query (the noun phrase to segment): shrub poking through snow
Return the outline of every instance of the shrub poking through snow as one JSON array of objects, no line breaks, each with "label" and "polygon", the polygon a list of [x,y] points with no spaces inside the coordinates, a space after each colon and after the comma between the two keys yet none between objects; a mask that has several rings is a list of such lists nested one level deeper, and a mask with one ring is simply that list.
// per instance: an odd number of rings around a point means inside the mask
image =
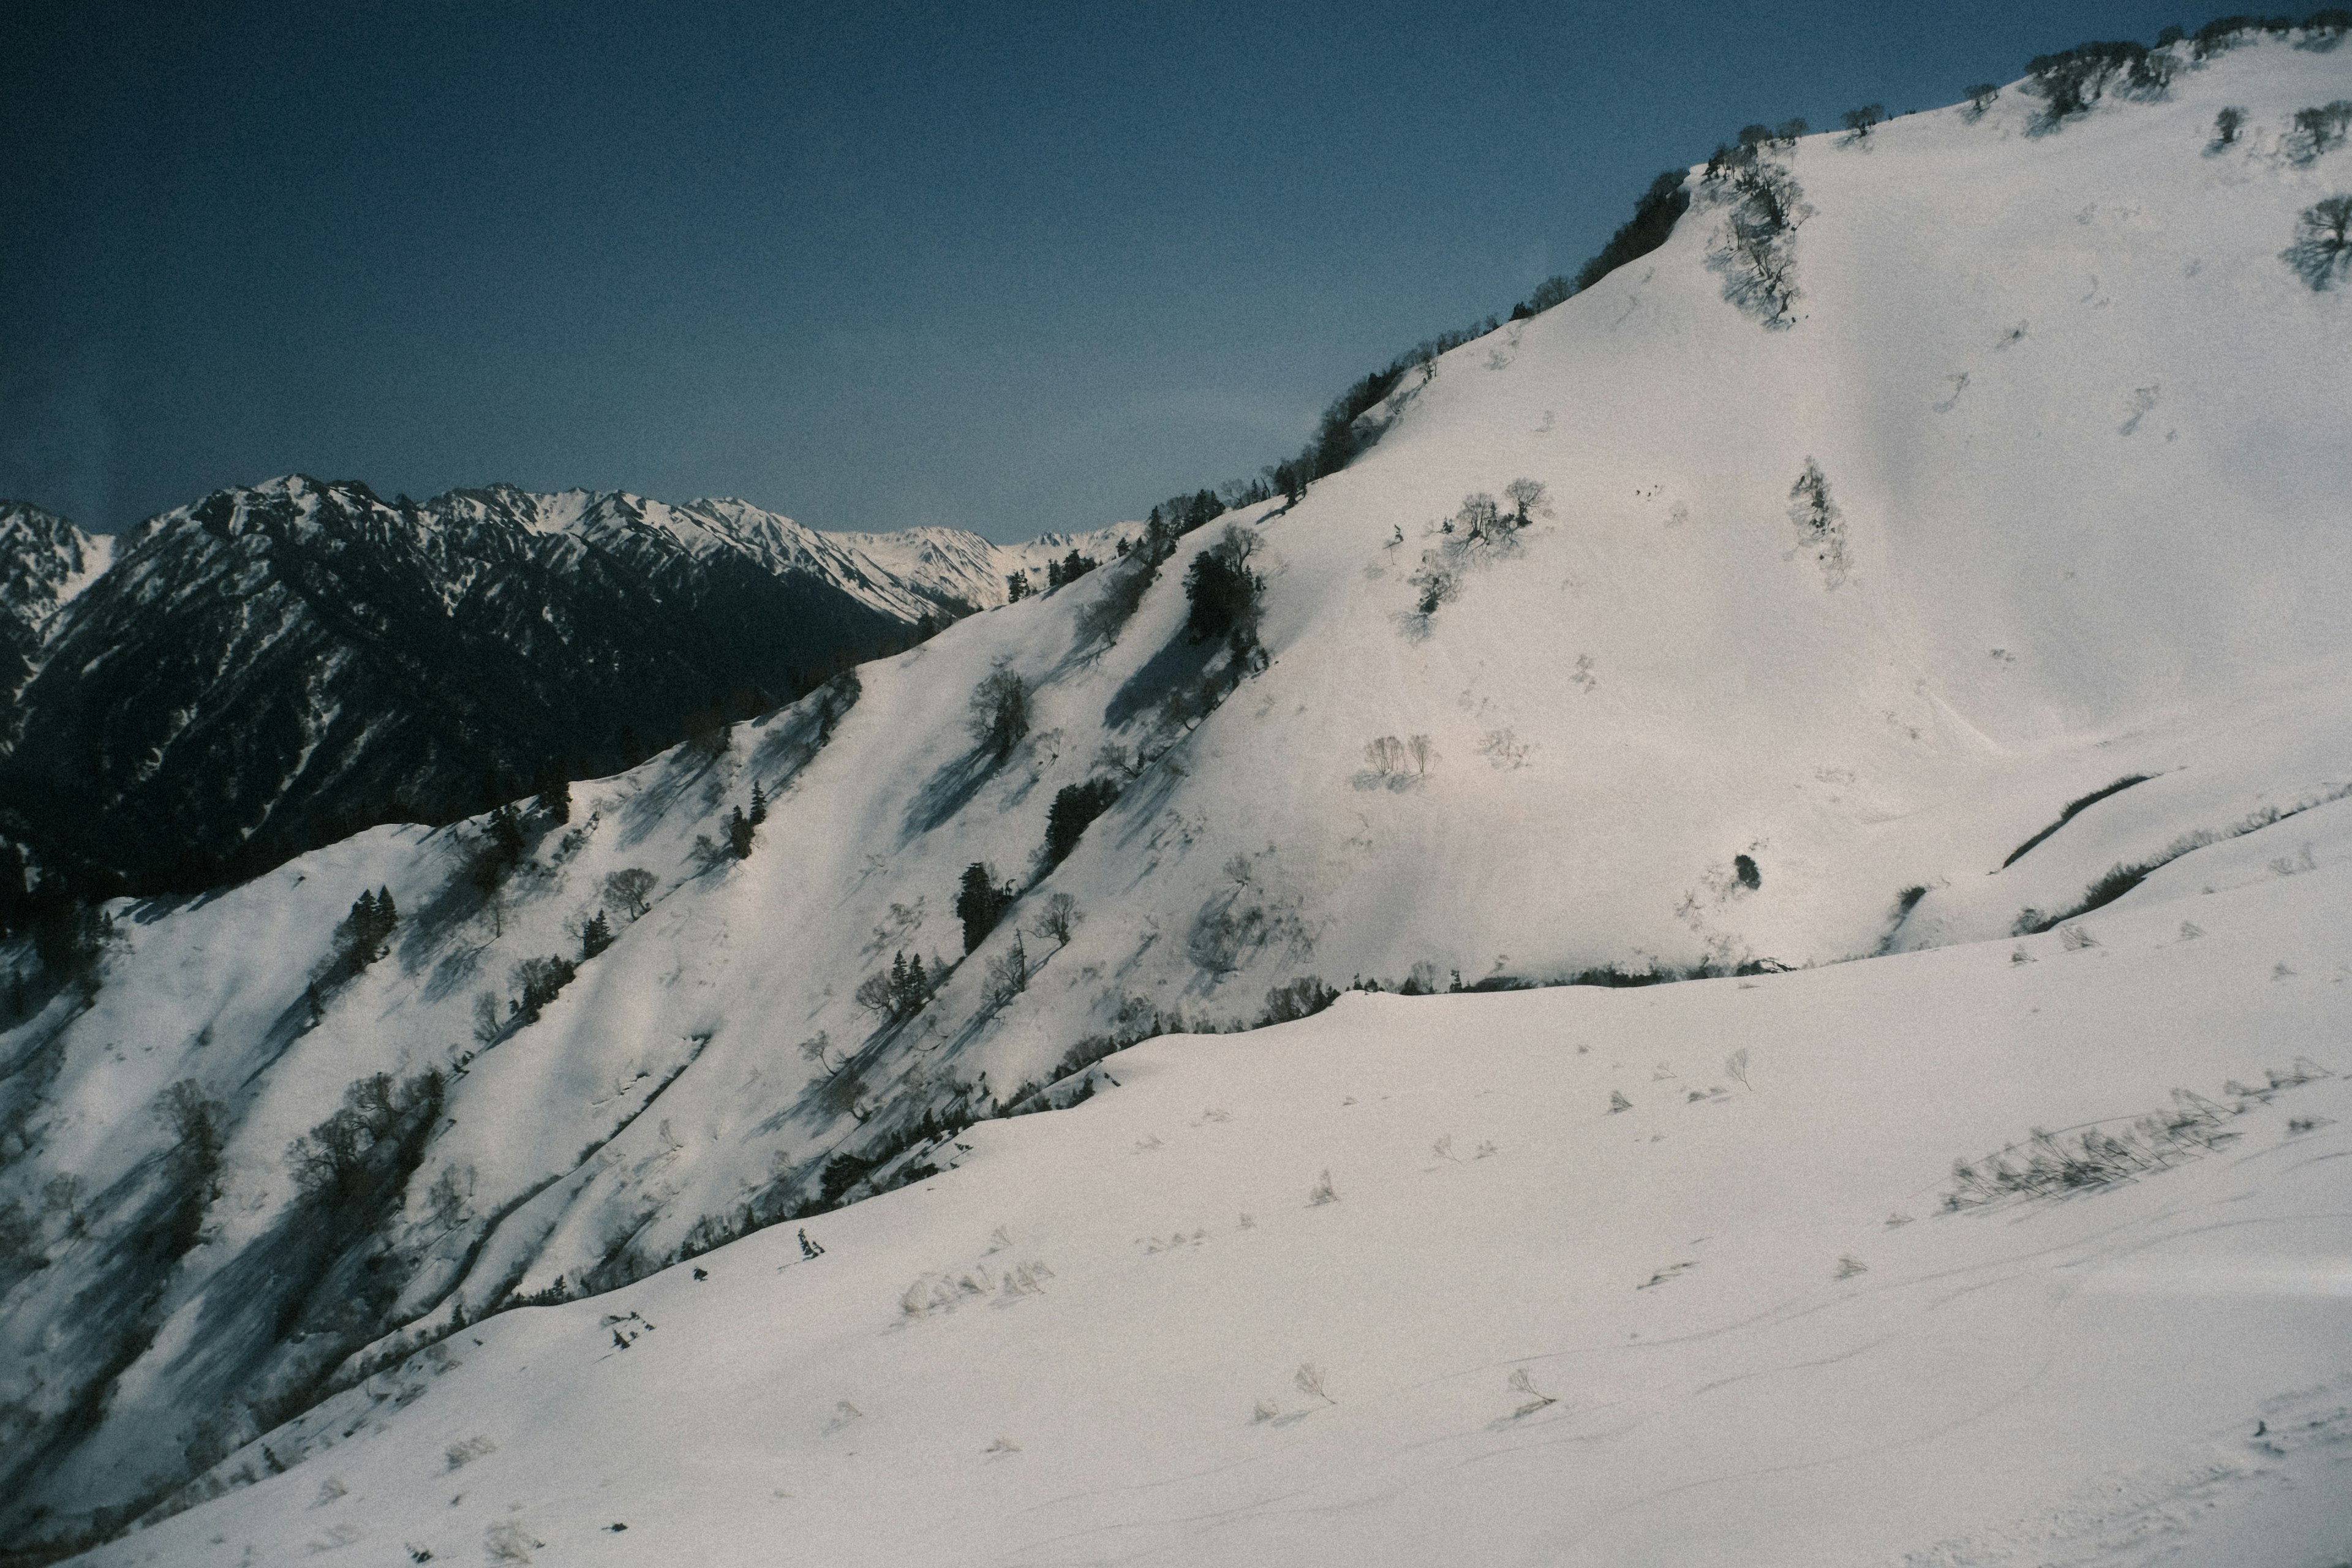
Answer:
[{"label": "shrub poking through snow", "polygon": [[2246,120],[2246,110],[2235,106],[2226,106],[2217,112],[2214,122],[2213,134],[2207,151],[2216,153],[2236,144]]},{"label": "shrub poking through snow", "polygon": [[2281,257],[2314,291],[2323,290],[2352,269],[2352,194],[2337,194],[2305,208],[2300,215],[2294,239]]},{"label": "shrub poking through snow", "polygon": [[1866,141],[1874,126],[1885,121],[1885,104],[1874,103],[1844,110],[1842,119],[1846,131],[1843,144],[1853,145]]},{"label": "shrub poking through snow", "polygon": [[[902,949],[895,954],[890,968],[867,976],[857,987],[852,998],[860,1006],[877,1015],[887,1023],[901,1022],[919,1013],[938,987],[938,975],[926,970],[919,952],[910,960]],[[821,1035],[814,1043],[822,1047],[825,1042]]]},{"label": "shrub poking through snow", "polygon": [[1010,948],[990,963],[983,982],[983,998],[992,1009],[1000,1009],[1007,1005],[1026,989],[1029,973],[1028,961],[1020,934],[1016,931]]},{"label": "shrub poking through snow", "polygon": [[1719,147],[1708,162],[1703,182],[1726,216],[1708,257],[1708,266],[1724,277],[1724,298],[1768,327],[1783,329],[1795,324],[1791,306],[1800,294],[1795,280],[1795,231],[1813,212],[1790,169],[1767,153],[1777,144],[1769,132],[1757,136],[1744,131],[1738,145]]},{"label": "shrub poking through snow", "polygon": [[2027,90],[2044,101],[2032,129],[2042,133],[2058,130],[2067,119],[2088,112],[2112,85],[2129,97],[2159,98],[2168,86],[2178,66],[2170,54],[2127,40],[2089,43],[2032,59]]},{"label": "shrub poking through snow", "polygon": [[1265,1008],[1256,1024],[1261,1027],[1306,1018],[1325,1010],[1336,1000],[1339,993],[1315,975],[1305,975],[1268,990]]},{"label": "shrub poking through snow", "polygon": [[976,688],[971,700],[968,730],[982,751],[996,763],[1004,761],[1029,731],[1031,721],[1031,689],[1024,679],[1008,668],[1000,665]]},{"label": "shrub poking through snow", "polygon": [[1798,533],[1800,549],[1811,555],[1821,566],[1826,585],[1833,591],[1846,580],[1850,568],[1842,514],[1832,500],[1824,473],[1810,456],[1790,493],[1789,516]]},{"label": "shrub poking through snow", "polygon": [[1058,946],[1066,947],[1071,940],[1082,916],[1072,895],[1057,890],[1045,898],[1031,930],[1039,937],[1055,941]]},{"label": "shrub poking through snow", "polygon": [[2294,114],[2284,147],[2294,163],[2308,164],[2346,142],[2347,131],[2352,131],[2352,100],[2338,100],[2325,105],[2302,109]]},{"label": "shrub poking through snow", "polygon": [[605,907],[634,921],[648,911],[650,896],[656,883],[654,873],[641,868],[625,868],[611,873],[604,879],[602,892]]},{"label": "shrub poking through snow", "polygon": [[576,975],[577,966],[559,954],[522,960],[512,971],[511,983],[520,994],[510,1004],[510,1010],[526,1023],[535,1022],[544,1009]]},{"label": "shrub poking through snow", "polygon": [[1533,1385],[1530,1374],[1524,1367],[1514,1371],[1507,1382],[1507,1389],[1527,1400],[1512,1412],[1514,1420],[1523,1418],[1559,1402],[1555,1397],[1542,1394]]},{"label": "shrub poking through snow", "polygon": [[1324,1372],[1313,1363],[1303,1363],[1294,1374],[1293,1384],[1300,1393],[1322,1401],[1327,1405],[1337,1404],[1326,1390]]},{"label": "shrub poking through snow", "polygon": [[2267,1072],[2265,1085],[2252,1088],[2233,1080],[2223,1088],[2233,1102],[2223,1104],[2180,1088],[2172,1090],[2172,1107],[2124,1121],[2103,1122],[2054,1133],[2035,1129],[2027,1139],[1975,1161],[1957,1160],[1942,1203],[1947,1213],[2012,1200],[2030,1200],[2095,1189],[2165,1170],[2211,1152],[2239,1135],[2228,1123],[2238,1115],[2282,1091],[2334,1075],[2300,1057],[2290,1070]]},{"label": "shrub poking through snow", "polygon": [[1333,1184],[1330,1172],[1327,1169],[1321,1173],[1308,1195],[1308,1206],[1318,1206],[1339,1201],[1339,1196]]},{"label": "shrub poking through snow", "polygon": [[1966,112],[1970,120],[1980,119],[1999,98],[2000,88],[1993,83],[1972,84],[1962,90],[1969,104]]}]

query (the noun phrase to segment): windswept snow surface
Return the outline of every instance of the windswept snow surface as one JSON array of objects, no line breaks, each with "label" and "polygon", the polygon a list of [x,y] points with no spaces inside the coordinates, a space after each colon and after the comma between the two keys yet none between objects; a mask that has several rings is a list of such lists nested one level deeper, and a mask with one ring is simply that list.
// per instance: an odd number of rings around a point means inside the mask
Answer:
[{"label": "windswept snow surface", "polygon": [[[126,910],[93,1006],[63,995],[0,1039],[10,1195],[81,1178],[82,1232],[52,1213],[0,1327],[0,1406],[39,1436],[8,1529],[143,1503],[328,1386],[526,1294],[615,1286],[698,1252],[712,1270],[444,1339],[468,1373],[412,1381],[471,1415],[341,1477],[360,1525],[460,1493],[523,1531],[584,1542],[596,1485],[667,1489],[698,1547],[847,1562],[978,1532],[1003,1561],[1108,1561],[1183,1539],[1171,1561],[1344,1559],[1496,1530],[1498,1557],[1628,1562],[1664,1531],[1703,1544],[1748,1528],[1822,1552],[2026,1561],[2130,1466],[2150,1512],[2272,1399],[2340,1400],[2328,1289],[2242,1298],[2090,1287],[2220,1267],[2336,1280],[2347,1165],[2232,1163],[2284,1140],[2285,1095],[2229,1152],[2094,1200],[1929,1221],[1938,1173],[2011,1140],[2335,1053],[2341,803],[2352,777],[2350,293],[2309,289],[2280,258],[2303,207],[2352,182],[2352,151],[2297,162],[2281,142],[2295,109],[2352,96],[2352,57],[2267,39],[2039,134],[2018,88],[1979,119],[1947,110],[1773,153],[1803,185],[1792,324],[1768,328],[1725,295],[1722,203],[1705,188],[1668,244],[1563,305],[1451,353],[1398,391],[1381,443],[1346,471],[1183,538],[1127,619],[1105,613],[1139,561],[973,618],[695,752],[577,786],[569,826],[533,819],[525,863],[492,900],[469,879],[482,825],[371,832],[205,900]],[[312,1289],[285,1152],[362,1076],[450,1073],[443,1117],[394,1202],[339,1255],[379,1311]],[[1156,1026],[1249,1022],[1296,977],[1554,981],[1596,966],[1811,964],[1930,944],[1944,951],[1757,982],[1343,1007],[1288,1034],[1146,1046],[1075,1116],[950,1127],[1102,1083],[1065,1075]],[[167,1250],[155,1096],[185,1079],[224,1106],[223,1192],[185,1250]],[[1258,532],[1265,668],[1184,638],[1186,569],[1231,521]],[[524,960],[572,954],[613,871],[647,869],[653,902],[531,1023],[510,1013]],[[1045,1294],[888,1327],[908,1283],[971,1269],[1000,1222],[1017,1263],[1045,1262]],[[1548,485],[1528,527],[1466,555],[1451,601],[1415,611],[1465,492]],[[381,885],[404,912],[389,957],[310,997],[352,900]],[[963,1158],[978,1163],[821,1223],[827,1257],[790,1273],[790,1228],[709,1255],[731,1235]],[[974,749],[970,699],[998,668],[1034,688],[1030,733],[1001,762]],[[1124,792],[1057,868],[1035,858],[1056,791],[1100,776]],[[949,975],[919,1016],[885,1026],[853,994],[902,952]],[[1490,1434],[1512,1359],[1573,1351],[1545,1414]],[[968,961],[950,903],[976,861],[1024,896]],[[2071,937],[2009,935],[2076,912],[2112,870],[2166,861]],[[479,1432],[516,1479],[492,1487],[415,1468]],[[757,783],[773,805],[748,860],[701,853]],[[1001,1435],[1020,1447],[972,1479],[873,1455],[977,1451]],[[1695,1103],[1741,1045],[1789,1075]],[[1834,539],[1791,517],[1809,461],[1827,481]],[[631,1310],[661,1325],[623,1352],[581,1326]],[[163,1528],[223,1534],[264,1487]],[[1290,1374],[1311,1360],[1338,1402],[1305,1417]],[[814,1447],[835,1399],[866,1412],[847,1442]],[[1080,916],[1066,946],[1035,925],[1057,892]],[[2238,147],[2207,151],[2221,104],[2249,111]],[[2137,774],[2010,863],[2068,805]],[[1054,1331],[999,1346],[976,1335],[1051,1316]],[[1026,990],[991,997],[1022,932]],[[1294,1214],[1325,1164],[1341,1201]],[[270,1483],[307,1505],[320,1469]],[[2195,1215],[2248,1223],[2162,1239]]]},{"label": "windswept snow surface", "polygon": [[[2339,817],[2315,872],[2092,921],[2094,945],[1991,943],[1752,981],[1426,998],[1350,996],[1312,1021],[1236,1037],[1163,1037],[1102,1064],[1118,1087],[1073,1110],[972,1128],[941,1175],[807,1224],[813,1261],[786,1226],[597,1300],[499,1316],[338,1397],[270,1440],[291,1468],[90,1554],[92,1564],[289,1563],[330,1547],[462,1563],[502,1541],[558,1563],[1113,1563],[2329,1564],[2352,1537],[2352,1088],[2346,1054],[2352,826]],[[2074,1144],[2084,1123],[2120,1132],[2179,1086],[2211,1103],[2212,1145],[2111,1186],[1940,1214],[1950,1166],[2047,1127]],[[255,1447],[223,1469],[266,1470]]]}]

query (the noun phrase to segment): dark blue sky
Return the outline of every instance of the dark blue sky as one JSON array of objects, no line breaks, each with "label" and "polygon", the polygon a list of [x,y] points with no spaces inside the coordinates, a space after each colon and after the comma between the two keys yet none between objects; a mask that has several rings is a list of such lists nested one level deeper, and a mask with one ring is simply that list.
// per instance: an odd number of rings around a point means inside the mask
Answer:
[{"label": "dark blue sky", "polygon": [[1960,7],[1861,3],[1440,5],[1275,4],[1044,6],[27,4],[6,0],[0,23],[0,490],[110,531],[218,487],[295,470],[419,495],[495,480],[745,498],[824,528],[962,524],[1000,539],[1098,525],[1296,451],[1333,395],[1418,339],[1507,307],[1597,249],[1654,173],[1697,161],[1740,125],[1882,100],[1895,111],[1951,102],[1969,81],[2012,79],[2033,53],[2206,18],[2130,0],[2004,0]]}]

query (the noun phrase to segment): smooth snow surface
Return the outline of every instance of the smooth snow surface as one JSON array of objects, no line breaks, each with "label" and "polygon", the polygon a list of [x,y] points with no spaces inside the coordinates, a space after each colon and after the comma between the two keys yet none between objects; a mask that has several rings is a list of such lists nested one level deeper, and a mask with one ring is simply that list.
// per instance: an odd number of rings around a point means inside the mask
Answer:
[{"label": "smooth snow surface", "polygon": [[[58,1520],[158,1495],[198,1463],[206,1490],[300,1452],[303,1463],[105,1550],[104,1561],[277,1561],[341,1537],[452,1559],[544,1539],[547,1561],[886,1562],[938,1551],[1000,1562],[2137,1562],[2189,1526],[2206,1560],[2300,1564],[2344,1519],[2347,1215],[2340,1078],[2246,1108],[2216,1153],[2097,1196],[1933,1217],[1949,1162],[2080,1122],[2152,1110],[2304,1058],[2341,1074],[2352,750],[2352,289],[2312,290],[2280,259],[2302,208],[2352,182],[2352,150],[2298,162],[2282,140],[2295,109],[2352,96],[2352,56],[2268,39],[2039,135],[2015,87],[1980,120],[1946,110],[1775,153],[1803,187],[1792,325],[1769,328],[1725,295],[1723,203],[1705,188],[1668,244],[1559,307],[1452,352],[1398,389],[1380,443],[1346,471],[1184,537],[1127,620],[1100,615],[1136,562],[961,623],[729,737],[574,789],[569,826],[533,819],[526,863],[490,901],[467,878],[483,825],[370,832],[206,900],[123,910],[103,990],[4,1037],[27,1100],[9,1192],[70,1172],[107,1202],[6,1299],[0,1400],[47,1422],[100,1379],[105,1415],[26,1490]],[[380,1226],[379,1316],[252,1300],[303,1233],[285,1153],[364,1074],[450,1073],[443,1120]],[[82,1294],[159,1180],[156,1095],[187,1079],[225,1106],[223,1195],[153,1285],[136,1343],[99,1346]],[[1773,963],[1815,971],[1633,991],[1363,1000],[1280,1032],[1158,1041],[1076,1077],[1111,1041],[1252,1022],[1299,976],[1447,985]],[[1226,651],[1184,637],[1186,570],[1234,521],[1259,534],[1265,664],[1221,685]],[[524,960],[572,953],[613,871],[647,869],[653,900],[532,1024],[510,1012]],[[1521,477],[1549,488],[1527,528],[1468,556],[1450,603],[1415,612],[1447,518]],[[388,957],[311,1001],[351,900],[381,885],[404,912]],[[806,1268],[784,1227],[727,1237],[824,1202],[828,1161],[888,1155],[841,1198],[963,1165],[806,1224],[830,1250]],[[973,691],[1001,668],[1034,688],[1030,733],[997,761],[967,731]],[[885,1026],[853,997],[902,952],[949,977],[919,1016]],[[1037,858],[1056,792],[1103,776],[1124,792],[1057,868]],[[967,963],[951,901],[975,861],[1024,896]],[[748,860],[699,852],[758,784],[772,805]],[[290,1433],[272,1402],[392,1363]],[[1791,516],[1810,462],[1836,508],[1833,539]],[[581,1304],[495,1315],[518,1297],[635,1280]],[[448,1373],[407,1357],[463,1313]],[[760,531],[729,502],[662,525]],[[1058,892],[1081,916],[1066,946],[1034,923]],[[2238,147],[2207,150],[2222,104],[2249,111]],[[990,998],[1020,931],[1026,990]],[[1100,1089],[1068,1115],[983,1118]],[[2137,774],[2013,859],[2073,803]]]},{"label": "smooth snow surface", "polygon": [[[597,1300],[501,1315],[331,1401],[275,1440],[298,1467],[90,1555],[102,1564],[289,1563],[331,1545],[382,1562],[403,1547],[464,1563],[502,1539],[559,1563],[2333,1563],[2352,1529],[2352,1084],[2340,1075],[2237,1097],[2223,1083],[2346,1070],[2352,822],[2327,835],[2319,871],[2086,922],[2096,945],[1996,943],[1751,981],[1424,999],[1351,996],[1313,1021],[1237,1037],[1164,1037],[1103,1064],[1118,1087],[1074,1110],[972,1128],[956,1170],[804,1226],[824,1254],[805,1262],[789,1225]],[[1949,1163],[2026,1136],[2169,1106],[2178,1085],[2224,1110],[2212,1152],[2112,1188],[1939,1214]]]}]

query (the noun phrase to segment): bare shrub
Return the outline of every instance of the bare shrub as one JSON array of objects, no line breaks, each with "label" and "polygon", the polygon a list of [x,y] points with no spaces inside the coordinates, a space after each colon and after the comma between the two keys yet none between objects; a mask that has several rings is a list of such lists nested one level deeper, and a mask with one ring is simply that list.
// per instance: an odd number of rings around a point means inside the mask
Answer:
[{"label": "bare shrub", "polygon": [[1030,731],[1032,691],[1024,678],[1002,664],[976,688],[971,699],[968,728],[976,743],[995,761],[1004,761]]},{"label": "bare shrub", "polygon": [[1477,750],[1498,770],[1514,770],[1526,767],[1532,744],[1519,740],[1512,730],[1506,728],[1485,732]]},{"label": "bare shrub", "polygon": [[634,920],[648,911],[650,896],[657,881],[652,871],[640,868],[625,868],[608,874],[604,880],[602,891],[604,903],[607,909]]},{"label": "bare shrub", "polygon": [[1066,946],[1072,939],[1076,928],[1083,917],[1073,896],[1066,892],[1057,891],[1046,897],[1032,927],[1033,932],[1042,938],[1055,941],[1058,946]]},{"label": "bare shrub", "polygon": [[2306,108],[2294,112],[2284,145],[2289,156],[2297,163],[2308,163],[2344,143],[2348,130],[2352,130],[2352,100],[2338,100],[2319,107]]},{"label": "bare shrub", "polygon": [[1801,473],[1791,488],[1789,515],[1798,532],[1801,549],[1811,554],[1822,568],[1826,585],[1833,591],[1845,581],[1851,567],[1841,513],[1831,499],[1827,480],[1818,464],[1809,456]]},{"label": "bare shrub", "polygon": [[1016,930],[1010,948],[989,963],[982,984],[982,996],[991,1008],[1001,1008],[1008,1005],[1026,989],[1029,973],[1025,949]]},{"label": "bare shrub", "polygon": [[2324,290],[2352,268],[2352,194],[2337,194],[2317,203],[2300,213],[2294,242],[2282,253],[2282,258],[2313,290]]}]

